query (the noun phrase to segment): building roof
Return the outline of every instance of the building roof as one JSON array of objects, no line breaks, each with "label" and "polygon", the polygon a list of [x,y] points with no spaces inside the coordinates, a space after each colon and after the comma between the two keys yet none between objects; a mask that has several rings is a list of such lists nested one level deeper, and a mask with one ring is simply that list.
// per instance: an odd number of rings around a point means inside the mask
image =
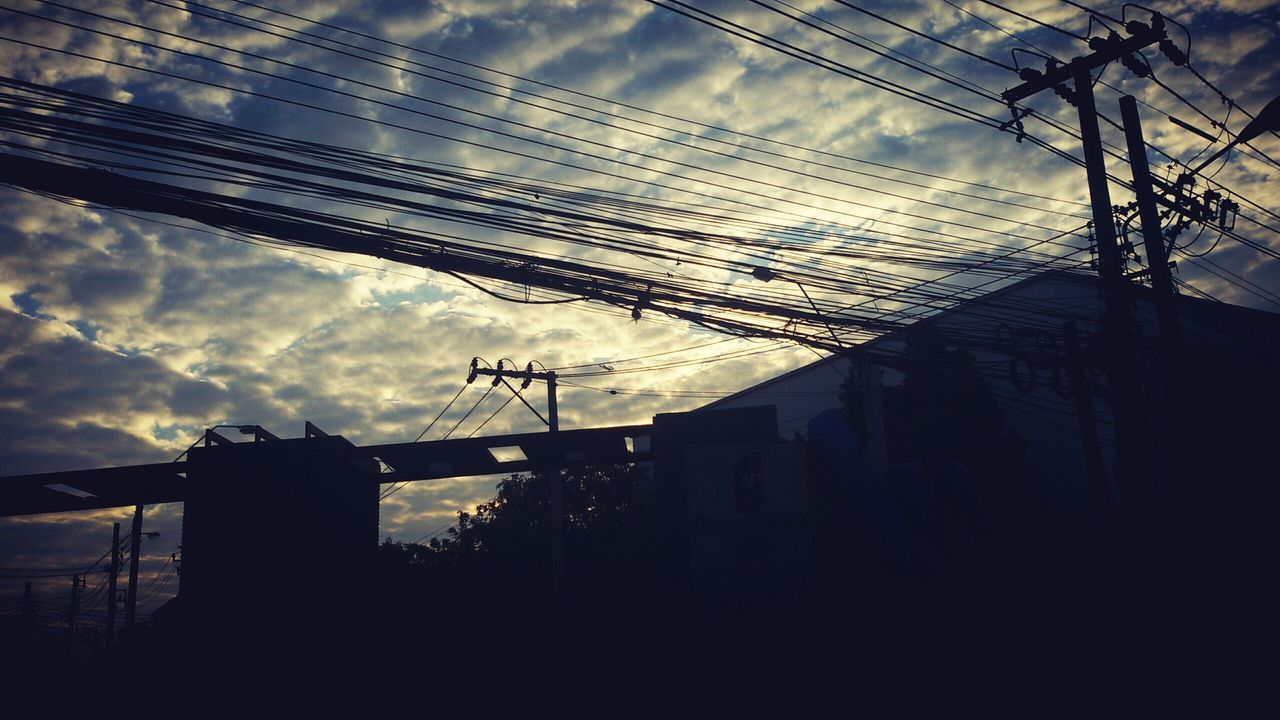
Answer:
[{"label": "building roof", "polygon": [[[911,324],[859,344],[850,350],[872,351],[888,343],[901,340],[906,332],[915,328],[943,323],[956,316],[994,305],[1001,299],[1022,293],[1036,286],[1048,283],[1077,286],[1093,293],[1099,292],[1098,277],[1091,272],[1074,270],[1049,270],[1017,281],[993,291],[930,314]],[[1233,335],[1241,341],[1280,344],[1280,314],[1179,294],[1176,301],[1180,314],[1201,318],[1228,335]],[[737,401],[744,396],[762,392],[774,385],[811,372],[822,365],[841,361],[841,355],[828,355],[820,359],[745,388],[732,395],[716,400],[698,409],[712,409]],[[1148,287],[1134,285],[1139,300],[1145,300],[1152,291]]]}]

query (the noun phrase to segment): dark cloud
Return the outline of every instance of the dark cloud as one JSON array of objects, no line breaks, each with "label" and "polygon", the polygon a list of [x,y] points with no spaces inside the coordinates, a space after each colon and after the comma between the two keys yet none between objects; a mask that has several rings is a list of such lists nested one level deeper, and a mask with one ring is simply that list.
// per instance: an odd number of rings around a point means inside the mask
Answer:
[{"label": "dark cloud", "polygon": [[108,268],[96,269],[90,268],[82,271],[71,280],[70,295],[72,300],[84,306],[91,312],[98,308],[123,308],[130,311],[140,310],[150,299],[150,292],[154,279],[153,275],[141,269],[125,268]]}]

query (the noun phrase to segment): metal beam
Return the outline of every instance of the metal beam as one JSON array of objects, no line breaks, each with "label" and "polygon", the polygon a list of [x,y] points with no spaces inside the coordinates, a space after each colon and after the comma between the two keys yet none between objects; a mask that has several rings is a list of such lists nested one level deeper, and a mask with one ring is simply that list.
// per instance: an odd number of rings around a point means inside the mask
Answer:
[{"label": "metal beam", "polygon": [[[554,443],[549,433],[529,433],[424,442],[375,445],[353,448],[352,458],[377,458],[390,468],[378,478],[383,483],[522,472],[553,466],[573,468],[650,460],[647,450],[636,451],[636,443],[627,440],[649,436],[651,425],[626,426],[560,431]],[[168,463],[0,477],[0,516],[9,516],[76,511],[183,501],[188,495],[187,462]],[[520,448],[514,460],[501,452],[490,452],[502,448]],[[217,453],[221,445],[207,449]]]},{"label": "metal beam", "polygon": [[187,485],[183,472],[185,463],[156,464],[0,477],[0,516],[7,516],[76,511],[180,501],[185,498]]},{"label": "metal beam", "polygon": [[[647,450],[635,452],[635,445],[628,449],[627,439],[645,437],[651,433],[652,425],[627,426],[559,431],[557,439],[545,432],[481,437],[425,442],[366,446],[358,449],[368,457],[376,457],[392,469],[380,477],[384,483],[530,471],[550,466],[575,467],[644,461],[651,459]],[[490,451],[501,448],[519,448],[525,459],[503,460]]]}]

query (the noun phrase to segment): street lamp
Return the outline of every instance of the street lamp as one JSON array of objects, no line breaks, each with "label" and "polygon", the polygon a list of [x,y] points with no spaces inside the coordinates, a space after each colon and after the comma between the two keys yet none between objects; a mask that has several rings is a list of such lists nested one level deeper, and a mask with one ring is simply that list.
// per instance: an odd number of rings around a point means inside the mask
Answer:
[{"label": "street lamp", "polygon": [[1280,130],[1280,97],[1277,97],[1267,104],[1257,116],[1227,145],[1204,161],[1192,171],[1193,174],[1198,173],[1208,165],[1229,151],[1238,144],[1247,143],[1263,133],[1269,131],[1275,132]]}]

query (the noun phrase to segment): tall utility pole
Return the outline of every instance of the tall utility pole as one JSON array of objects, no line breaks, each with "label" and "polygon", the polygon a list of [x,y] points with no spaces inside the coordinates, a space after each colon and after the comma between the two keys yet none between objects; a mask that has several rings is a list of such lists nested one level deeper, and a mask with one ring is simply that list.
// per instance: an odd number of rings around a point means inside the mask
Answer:
[{"label": "tall utility pole", "polygon": [[[1067,66],[1050,60],[1044,72],[1025,67],[1019,74],[1025,82],[1003,93],[1002,97],[1011,104],[1049,88],[1077,106],[1099,259],[1099,271],[1106,310],[1103,322],[1104,359],[1109,378],[1109,387],[1115,419],[1119,475],[1132,483],[1127,489],[1144,494],[1143,478],[1150,474],[1149,459],[1150,454],[1137,393],[1137,376],[1131,331],[1129,284],[1125,277],[1112,212],[1104,154],[1093,92],[1092,72],[1116,60],[1133,69],[1139,66],[1132,53],[1167,39],[1163,17],[1153,13],[1150,25],[1132,21],[1125,27],[1131,37],[1123,38],[1113,33],[1107,38],[1092,38],[1089,43],[1095,52],[1087,56],[1074,58]],[[1065,88],[1067,82],[1072,82],[1074,91]]]},{"label": "tall utility pole", "polygon": [[1147,459],[1142,434],[1144,430],[1138,403],[1136,361],[1131,335],[1132,327],[1129,286],[1125,277],[1112,211],[1106,167],[1093,92],[1091,72],[1085,64],[1074,64],[1073,74],[1099,260],[1099,270],[1107,312],[1103,319],[1102,327],[1115,420],[1119,474],[1127,481],[1136,479],[1142,474],[1140,469]]},{"label": "tall utility pole", "polygon": [[115,627],[117,611],[117,583],[120,564],[120,523],[113,524],[113,536],[111,552],[111,561],[108,579],[108,605],[107,628],[107,644],[110,648],[115,642]]},{"label": "tall utility pole", "polygon": [[28,648],[31,644],[32,635],[34,624],[34,613],[32,589],[33,584],[30,580],[24,583],[22,607],[22,642],[24,648]]},{"label": "tall utility pole", "polygon": [[81,587],[82,577],[80,574],[74,574],[73,578],[69,611],[68,616],[68,642],[69,652],[73,654],[75,651],[75,644],[76,624],[79,607],[79,591]]},{"label": "tall utility pole", "polygon": [[[523,380],[522,389],[528,386],[532,380],[544,380],[547,384],[548,418],[544,420],[552,436],[551,450],[547,466],[544,471],[549,483],[550,507],[552,593],[552,609],[554,620],[560,621],[563,609],[565,578],[563,485],[559,477],[559,466],[557,459],[561,457],[556,440],[558,436],[557,375],[554,371],[534,372],[531,363],[524,369],[504,369],[501,360],[496,369],[479,367],[473,358],[468,378],[469,383],[474,381],[477,376],[493,376],[495,384],[508,378],[519,378]],[[513,388],[513,392],[524,401]]]},{"label": "tall utility pole", "polygon": [[1164,239],[1136,102],[1133,96],[1126,95],[1119,99],[1133,179],[1133,186],[1138,206],[1148,270],[1153,290],[1163,349],[1167,352],[1171,350],[1170,345],[1176,343],[1179,333],[1174,300],[1175,294]]},{"label": "tall utility pole", "polygon": [[[1165,437],[1169,428],[1171,363],[1178,352],[1179,330],[1175,304],[1176,297],[1169,266],[1167,252],[1136,101],[1133,96],[1125,95],[1119,101],[1140,221],[1147,264],[1159,329],[1155,361],[1148,372],[1152,390],[1146,399],[1150,414],[1150,438]],[[1169,459],[1164,453],[1152,452],[1150,458],[1152,475],[1166,478],[1170,470]],[[1161,487],[1152,482],[1146,490],[1148,500],[1157,502],[1162,498]]]},{"label": "tall utility pole", "polygon": [[133,641],[132,634],[135,620],[141,540],[144,505],[136,505],[133,519],[130,537],[131,547],[129,573],[129,583],[125,606],[125,633],[127,641]]},{"label": "tall utility pole", "polygon": [[1086,469],[1098,514],[1099,520],[1106,521],[1113,507],[1101,454],[1089,383],[1081,353],[1076,325],[1072,320],[1062,325],[1068,379],[1075,405]]}]

